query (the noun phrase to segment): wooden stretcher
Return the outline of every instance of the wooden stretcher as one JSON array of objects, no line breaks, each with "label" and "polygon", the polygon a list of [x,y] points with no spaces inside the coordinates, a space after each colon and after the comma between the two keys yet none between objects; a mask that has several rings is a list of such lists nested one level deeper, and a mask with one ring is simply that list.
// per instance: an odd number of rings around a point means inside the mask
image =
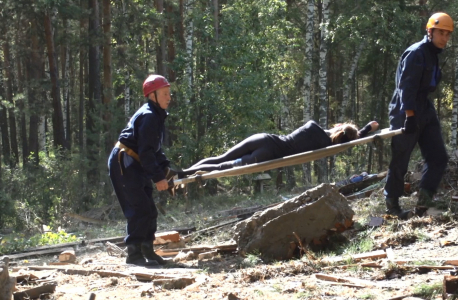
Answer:
[{"label": "wooden stretcher", "polygon": [[208,172],[200,175],[192,175],[186,178],[171,180],[168,184],[175,186],[183,184],[187,184],[193,182],[216,178],[242,175],[265,171],[283,167],[301,164],[313,161],[340,153],[356,145],[365,144],[372,142],[376,142],[398,135],[402,133],[402,129],[394,130],[390,130],[387,128],[375,132],[371,135],[345,143],[334,145],[324,148],[305,152],[272,160],[267,161],[233,168],[225,170]]}]

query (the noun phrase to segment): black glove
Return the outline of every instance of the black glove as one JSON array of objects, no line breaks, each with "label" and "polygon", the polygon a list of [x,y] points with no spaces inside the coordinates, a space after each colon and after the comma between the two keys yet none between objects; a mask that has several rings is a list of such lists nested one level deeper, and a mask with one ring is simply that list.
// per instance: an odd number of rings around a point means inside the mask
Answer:
[{"label": "black glove", "polygon": [[404,122],[404,127],[402,130],[402,132],[408,134],[412,134],[416,132],[418,126],[417,125],[416,116],[414,115],[412,116],[406,117],[405,124]]}]

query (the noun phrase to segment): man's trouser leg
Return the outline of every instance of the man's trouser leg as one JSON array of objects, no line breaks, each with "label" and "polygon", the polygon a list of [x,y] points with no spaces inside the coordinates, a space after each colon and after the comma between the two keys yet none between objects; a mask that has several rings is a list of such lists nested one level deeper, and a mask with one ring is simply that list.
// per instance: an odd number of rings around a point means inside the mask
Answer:
[{"label": "man's trouser leg", "polygon": [[[157,217],[158,213],[152,197],[152,182],[143,175],[143,171],[141,165],[136,161],[130,165],[122,169],[122,174],[118,163],[116,159],[110,159],[109,163],[110,175],[117,197],[127,221],[127,235],[125,239],[125,244],[139,244],[145,241],[153,241],[157,226]],[[128,155],[123,153],[122,155]]]},{"label": "man's trouser leg", "polygon": [[440,125],[436,116],[422,129],[418,143],[419,143],[420,149],[425,162],[422,173],[422,178],[420,182],[420,188],[435,193],[441,181],[448,162],[448,157],[442,136]]},{"label": "man's trouser leg", "polygon": [[413,134],[406,134],[398,135],[393,137],[391,143],[391,151],[392,151],[390,164],[387,176],[387,181],[384,189],[384,193],[387,198],[398,199],[404,194],[404,177],[407,172],[411,153],[415,146],[417,142],[418,138],[418,133]]},{"label": "man's trouser leg", "polygon": [[431,111],[424,119],[427,121],[421,129],[421,133],[418,141],[424,162],[422,173],[422,178],[420,182],[420,189],[418,193],[418,200],[415,209],[415,215],[422,216],[425,214],[429,207],[433,206],[433,199],[441,181],[448,162],[448,157],[443,139],[439,121],[437,118],[435,111]]}]

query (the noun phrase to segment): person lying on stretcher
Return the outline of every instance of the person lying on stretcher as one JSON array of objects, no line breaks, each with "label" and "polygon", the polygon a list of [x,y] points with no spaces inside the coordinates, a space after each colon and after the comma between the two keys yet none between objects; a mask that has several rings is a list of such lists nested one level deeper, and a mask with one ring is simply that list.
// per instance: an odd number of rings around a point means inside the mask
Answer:
[{"label": "person lying on stretcher", "polygon": [[263,162],[308,151],[320,149],[336,144],[345,143],[365,136],[370,132],[376,131],[380,125],[375,121],[369,122],[363,129],[359,130],[354,124],[348,123],[338,124],[333,128],[326,130],[322,129],[315,121],[310,121],[287,135],[279,135],[264,133],[255,134],[247,138],[230,149],[225,153],[219,156],[206,158],[200,161],[189,168],[177,172],[178,178],[181,179],[200,171],[210,172],[216,170],[223,170],[245,165]]}]

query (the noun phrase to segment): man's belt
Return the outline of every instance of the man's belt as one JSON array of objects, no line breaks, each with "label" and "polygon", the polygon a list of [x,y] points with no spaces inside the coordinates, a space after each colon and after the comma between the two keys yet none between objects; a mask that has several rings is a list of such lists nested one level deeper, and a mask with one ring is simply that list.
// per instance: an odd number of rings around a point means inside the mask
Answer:
[{"label": "man's belt", "polygon": [[135,159],[136,161],[140,162],[140,161],[139,157],[137,153],[120,142],[118,141],[115,146],[116,147],[122,150],[119,153],[124,152]]}]

